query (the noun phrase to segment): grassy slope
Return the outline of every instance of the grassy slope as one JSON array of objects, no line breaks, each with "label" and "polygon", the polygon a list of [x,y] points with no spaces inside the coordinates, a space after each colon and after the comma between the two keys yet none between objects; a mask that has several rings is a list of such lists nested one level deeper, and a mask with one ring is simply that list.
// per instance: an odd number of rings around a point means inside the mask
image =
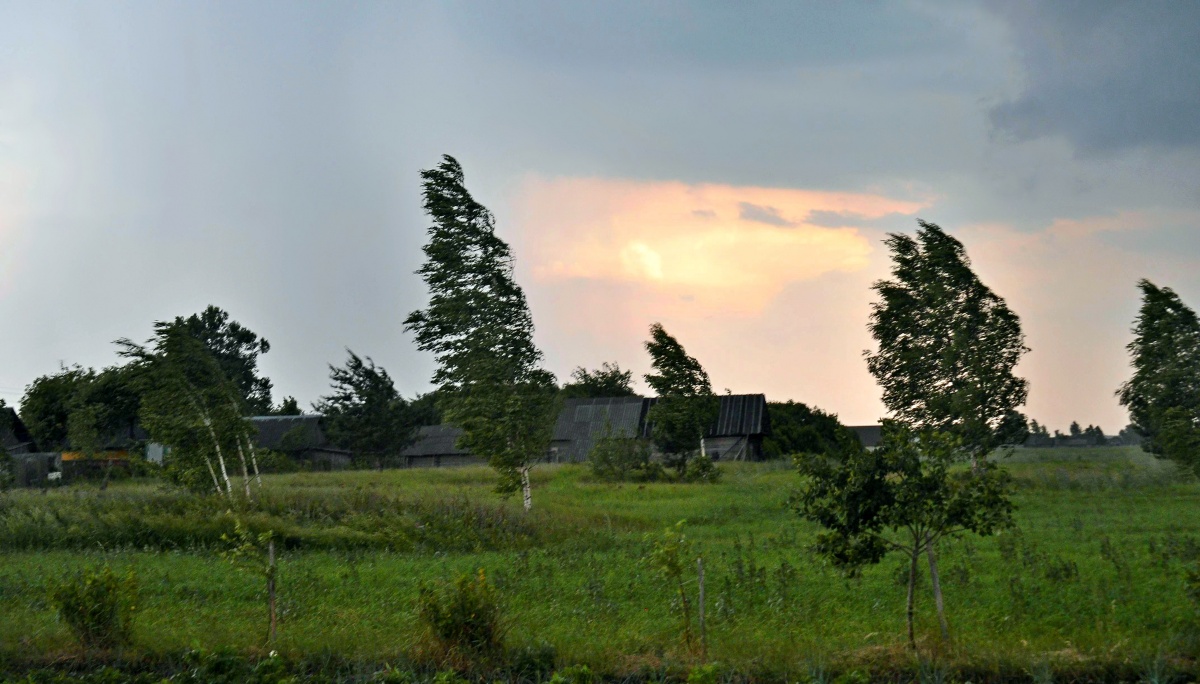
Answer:
[{"label": "grassy slope", "polygon": [[[892,558],[849,581],[805,551],[816,529],[787,510],[786,498],[800,480],[782,464],[726,464],[724,480],[718,486],[592,484],[579,466],[547,466],[536,469],[533,527],[540,531],[536,543],[498,544],[499,550],[443,553],[427,548],[403,552],[365,549],[293,549],[282,556],[280,574],[282,618],[280,650],[301,654],[332,650],[347,656],[391,660],[419,653],[425,641],[415,623],[413,602],[420,583],[483,567],[505,596],[511,643],[553,643],[561,659],[619,672],[685,653],[670,591],[640,563],[646,538],[681,519],[707,564],[710,657],[735,667],[796,671],[817,662],[903,658],[903,591],[900,559]],[[969,538],[943,546],[940,557],[954,643],[949,652],[958,661],[1040,663],[1057,658],[1146,659],[1191,652],[1195,609],[1183,590],[1183,560],[1162,557],[1158,550],[1200,534],[1196,513],[1200,486],[1180,480],[1169,466],[1132,449],[1022,450],[1007,463],[1019,482],[1017,530],[996,538]],[[66,549],[0,551],[0,652],[49,654],[74,650],[72,640],[45,602],[44,579],[89,563],[133,564],[141,580],[138,647],[149,653],[225,645],[254,650],[264,642],[260,581],[207,551]],[[363,500],[366,492],[433,501],[450,497],[494,504],[491,473],[483,468],[287,475],[269,478],[268,488],[283,500]],[[94,504],[97,496],[124,503],[162,495],[154,485],[132,484],[97,492],[14,493],[1,519],[14,535],[20,516],[31,510]],[[937,630],[926,580],[920,588],[918,632],[927,648],[936,647]],[[305,525],[335,536],[350,529],[345,519],[310,514]],[[515,500],[507,505],[518,520]]]}]

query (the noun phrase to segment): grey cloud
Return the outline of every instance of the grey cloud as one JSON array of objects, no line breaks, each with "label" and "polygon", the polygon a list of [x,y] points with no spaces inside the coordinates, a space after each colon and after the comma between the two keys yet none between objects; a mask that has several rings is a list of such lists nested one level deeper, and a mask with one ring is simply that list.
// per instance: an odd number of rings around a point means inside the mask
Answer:
[{"label": "grey cloud", "polygon": [[1147,0],[1143,2],[1106,2],[1082,0],[1075,2],[1051,2],[993,3],[995,10],[1010,26],[1025,74],[1026,88],[1014,99],[995,105],[989,113],[993,130],[1002,138],[1024,141],[1046,136],[1063,136],[1084,154],[1101,153],[1142,146],[1175,147],[1200,145],[1200,87],[1200,3]]},{"label": "grey cloud", "polygon": [[793,227],[795,223],[786,219],[779,215],[778,211],[775,207],[758,205],[746,202],[739,202],[739,219],[746,221],[756,222],[781,227]]},{"label": "grey cloud", "polygon": [[842,212],[826,210],[811,210],[802,223],[816,226],[827,227],[877,227],[894,225],[899,220],[911,223],[912,219],[911,215],[895,212],[889,213],[879,217],[871,218],[852,212]]},{"label": "grey cloud", "polygon": [[715,211],[711,210],[693,210],[691,215],[701,218],[709,219],[716,218],[717,215]]}]

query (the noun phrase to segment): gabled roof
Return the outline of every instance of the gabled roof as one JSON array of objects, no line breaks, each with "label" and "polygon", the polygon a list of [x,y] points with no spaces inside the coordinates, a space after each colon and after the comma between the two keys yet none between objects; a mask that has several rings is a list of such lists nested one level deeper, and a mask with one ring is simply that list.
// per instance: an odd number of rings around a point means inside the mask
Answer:
[{"label": "gabled roof", "polygon": [[35,450],[35,446],[31,435],[15,410],[9,406],[1,409],[5,414],[0,417],[0,449],[22,453]]},{"label": "gabled roof", "polygon": [[256,445],[262,448],[280,451],[290,451],[328,447],[329,443],[321,427],[322,414],[304,414],[296,416],[258,416],[249,418],[257,430]]},{"label": "gabled roof", "polygon": [[462,429],[447,423],[433,426],[423,426],[418,430],[415,442],[402,451],[401,455],[407,457],[445,456],[449,455],[458,456],[470,455],[469,452],[456,446],[457,439],[462,435]]},{"label": "gabled roof", "polygon": [[588,455],[597,441],[609,434],[616,437],[639,437],[643,430],[647,402],[642,396],[609,398],[578,398],[565,400],[557,418],[552,438],[559,460],[582,460]]}]

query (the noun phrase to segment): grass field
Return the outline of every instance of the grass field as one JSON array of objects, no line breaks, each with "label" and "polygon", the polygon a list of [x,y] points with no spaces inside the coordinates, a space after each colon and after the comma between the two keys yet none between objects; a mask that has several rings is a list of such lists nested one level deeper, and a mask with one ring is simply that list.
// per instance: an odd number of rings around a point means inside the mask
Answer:
[{"label": "grass field", "polygon": [[[262,580],[220,558],[221,537],[239,519],[253,529],[278,531],[285,547],[278,562],[281,620],[277,650],[291,658],[330,654],[349,662],[422,664],[436,658],[414,610],[418,587],[482,568],[501,594],[509,647],[554,649],[558,667],[579,663],[612,676],[683,671],[700,661],[698,649],[684,645],[673,592],[644,562],[650,537],[681,520],[706,568],[709,659],[726,672],[793,680],[821,672],[911,670],[919,660],[905,650],[903,564],[895,556],[849,580],[807,551],[816,529],[788,510],[787,498],[802,482],[786,463],[722,464],[723,480],[717,485],[595,484],[580,466],[542,466],[534,470],[534,513],[524,516],[517,501],[503,502],[490,492],[495,478],[486,468],[279,475],[268,477],[261,507],[234,511],[220,500],[189,497],[150,483],[120,483],[103,492],[90,488],[13,492],[0,497],[0,657],[10,663],[49,663],[77,657],[79,648],[47,602],[46,580],[87,565],[133,566],[140,588],[133,658],[155,660],[193,649],[264,653],[265,623]],[[1185,573],[1200,557],[1200,485],[1134,448],[1020,450],[1004,461],[1017,481],[1017,528],[992,538],[969,537],[942,545],[939,556],[953,640],[941,643],[926,578],[919,584],[917,628],[922,658],[957,673],[1052,673],[1116,667],[1137,673],[1190,668],[1198,647],[1197,608],[1186,592]]]}]

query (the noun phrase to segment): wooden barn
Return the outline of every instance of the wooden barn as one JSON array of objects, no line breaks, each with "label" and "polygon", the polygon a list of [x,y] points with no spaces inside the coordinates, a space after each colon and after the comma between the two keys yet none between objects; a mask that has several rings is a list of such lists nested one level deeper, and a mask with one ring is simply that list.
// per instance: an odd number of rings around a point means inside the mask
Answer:
[{"label": "wooden barn", "polygon": [[322,414],[304,414],[296,416],[259,416],[250,418],[256,430],[255,446],[280,452],[301,464],[316,470],[333,470],[349,468],[352,463],[352,455],[350,451],[334,447],[329,441],[322,428]]}]

